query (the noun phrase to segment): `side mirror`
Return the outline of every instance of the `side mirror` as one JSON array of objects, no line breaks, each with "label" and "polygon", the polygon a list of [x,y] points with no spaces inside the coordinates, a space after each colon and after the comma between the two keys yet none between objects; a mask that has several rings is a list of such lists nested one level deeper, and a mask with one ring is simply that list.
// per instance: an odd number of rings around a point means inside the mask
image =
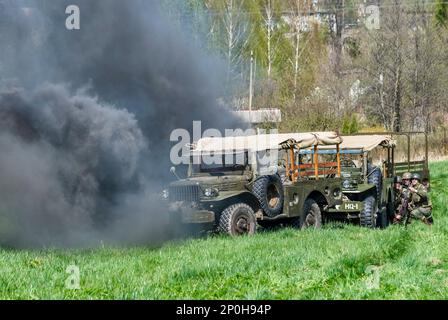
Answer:
[{"label": "side mirror", "polygon": [[173,165],[170,169],[170,171],[178,180],[182,180],[181,179],[178,175],[177,176],[176,169]]}]

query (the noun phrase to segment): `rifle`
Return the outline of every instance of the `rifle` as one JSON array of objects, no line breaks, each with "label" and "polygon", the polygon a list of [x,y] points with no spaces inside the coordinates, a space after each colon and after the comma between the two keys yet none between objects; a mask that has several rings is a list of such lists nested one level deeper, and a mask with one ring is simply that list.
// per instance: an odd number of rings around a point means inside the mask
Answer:
[{"label": "rifle", "polygon": [[400,212],[400,214],[404,219],[404,226],[407,227],[411,218],[409,210],[409,205],[410,191],[408,190],[405,191],[407,192],[403,192],[404,196],[402,200],[402,204]]}]

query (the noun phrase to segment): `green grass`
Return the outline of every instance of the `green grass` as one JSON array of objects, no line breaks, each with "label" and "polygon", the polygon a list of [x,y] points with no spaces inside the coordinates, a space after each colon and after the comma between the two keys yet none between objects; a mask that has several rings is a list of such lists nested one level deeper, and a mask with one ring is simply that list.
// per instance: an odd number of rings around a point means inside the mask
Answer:
[{"label": "green grass", "polygon": [[[348,225],[333,225],[319,231],[299,231],[288,229],[240,238],[212,237],[168,244],[160,248],[104,248],[92,250],[67,250],[21,251],[0,249],[0,298],[6,299],[220,299],[448,299],[448,162],[431,163],[435,225],[430,227],[414,221],[407,229],[396,225],[385,230],[370,230]],[[66,289],[65,282],[67,277],[66,268],[73,263],[80,268],[80,290]],[[379,276],[379,286],[372,288],[368,286],[375,274]],[[374,267],[378,273],[368,272]]]}]

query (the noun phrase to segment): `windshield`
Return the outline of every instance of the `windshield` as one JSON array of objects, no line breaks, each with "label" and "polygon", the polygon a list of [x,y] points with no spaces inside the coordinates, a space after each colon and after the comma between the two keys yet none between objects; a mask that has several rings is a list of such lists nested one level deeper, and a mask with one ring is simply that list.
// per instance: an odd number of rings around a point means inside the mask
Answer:
[{"label": "windshield", "polygon": [[210,153],[198,155],[193,155],[192,158],[191,165],[192,173],[207,173],[222,172],[237,171],[241,171],[245,170],[248,163],[248,156],[247,152],[237,152],[235,153]]}]

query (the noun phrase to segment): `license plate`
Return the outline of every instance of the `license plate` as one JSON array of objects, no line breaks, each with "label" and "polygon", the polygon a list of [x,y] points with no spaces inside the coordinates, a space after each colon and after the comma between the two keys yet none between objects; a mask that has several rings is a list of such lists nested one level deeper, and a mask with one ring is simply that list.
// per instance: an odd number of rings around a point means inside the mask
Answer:
[{"label": "license plate", "polygon": [[341,205],[343,211],[360,211],[361,209],[360,203],[358,202],[346,202]]}]

